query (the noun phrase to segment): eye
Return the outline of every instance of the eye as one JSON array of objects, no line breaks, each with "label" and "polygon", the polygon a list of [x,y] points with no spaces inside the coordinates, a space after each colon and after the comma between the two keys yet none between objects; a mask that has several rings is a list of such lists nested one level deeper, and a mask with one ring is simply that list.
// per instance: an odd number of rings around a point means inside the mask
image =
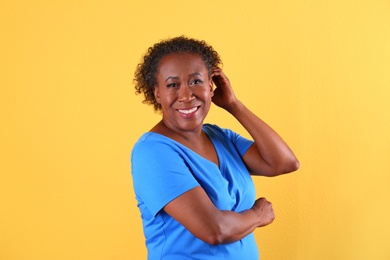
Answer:
[{"label": "eye", "polygon": [[198,85],[203,83],[203,81],[199,79],[194,79],[191,83],[191,85]]},{"label": "eye", "polygon": [[179,85],[175,83],[171,83],[166,86],[169,88],[177,87]]}]

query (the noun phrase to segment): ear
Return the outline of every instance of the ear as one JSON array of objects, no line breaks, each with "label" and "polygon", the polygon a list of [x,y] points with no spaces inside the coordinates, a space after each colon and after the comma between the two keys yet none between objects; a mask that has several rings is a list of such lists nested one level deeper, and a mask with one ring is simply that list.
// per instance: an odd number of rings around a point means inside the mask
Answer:
[{"label": "ear", "polygon": [[160,104],[161,103],[160,100],[159,90],[158,87],[155,86],[153,89],[153,91],[155,98],[158,104],[159,103]]},{"label": "ear", "polygon": [[210,76],[209,84],[211,96],[212,98],[214,96],[213,83],[212,79]]}]

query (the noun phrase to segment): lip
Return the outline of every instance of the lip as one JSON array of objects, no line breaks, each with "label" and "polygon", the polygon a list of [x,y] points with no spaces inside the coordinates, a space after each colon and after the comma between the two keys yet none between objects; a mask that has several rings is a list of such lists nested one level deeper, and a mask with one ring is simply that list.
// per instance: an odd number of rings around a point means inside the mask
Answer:
[{"label": "lip", "polygon": [[199,110],[200,106],[191,106],[193,107],[185,108],[177,109],[177,110],[181,116],[185,118],[189,118],[196,114],[197,111]]}]

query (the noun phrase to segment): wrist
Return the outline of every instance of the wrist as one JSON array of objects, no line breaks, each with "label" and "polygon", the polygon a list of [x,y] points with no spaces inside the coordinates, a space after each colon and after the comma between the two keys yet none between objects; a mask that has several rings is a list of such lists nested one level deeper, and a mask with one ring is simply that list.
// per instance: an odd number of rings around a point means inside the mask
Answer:
[{"label": "wrist", "polygon": [[253,210],[258,217],[260,217],[260,215],[257,211],[256,209],[252,208],[249,210]]},{"label": "wrist", "polygon": [[257,226],[261,226],[262,218],[259,212],[254,208],[250,208],[251,211],[255,214],[256,218],[256,224]]},{"label": "wrist", "polygon": [[232,114],[233,115],[234,115],[240,111],[244,107],[242,103],[237,99],[234,101],[229,103],[225,108],[225,110]]}]

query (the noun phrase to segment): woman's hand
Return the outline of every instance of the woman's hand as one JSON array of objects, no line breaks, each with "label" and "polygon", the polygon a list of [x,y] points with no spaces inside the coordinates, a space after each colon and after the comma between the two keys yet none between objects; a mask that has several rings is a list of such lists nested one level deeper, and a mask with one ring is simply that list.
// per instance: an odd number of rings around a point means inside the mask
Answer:
[{"label": "woman's hand", "polygon": [[212,98],[213,103],[218,106],[226,110],[230,110],[229,109],[237,100],[230,84],[230,81],[219,67],[217,67],[213,69],[212,75],[212,79],[216,87],[215,91],[214,89],[214,94]]},{"label": "woman's hand", "polygon": [[275,215],[272,206],[271,202],[268,201],[264,198],[258,198],[252,208],[257,214],[260,219],[260,223],[259,227],[262,227],[271,224],[275,218]]}]

